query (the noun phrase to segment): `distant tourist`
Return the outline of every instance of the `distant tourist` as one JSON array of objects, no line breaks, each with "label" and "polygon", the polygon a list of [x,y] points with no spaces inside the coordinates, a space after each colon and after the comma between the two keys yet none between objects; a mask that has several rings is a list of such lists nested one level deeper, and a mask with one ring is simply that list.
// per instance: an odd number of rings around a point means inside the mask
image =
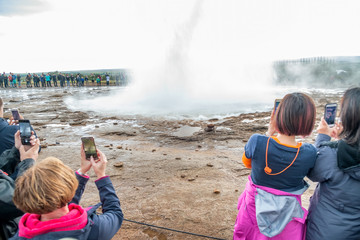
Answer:
[{"label": "distant tourist", "polygon": [[3,74],[4,86],[6,89],[8,86],[8,78],[6,74],[5,75],[5,71]]},{"label": "distant tourist", "polygon": [[4,86],[4,78],[3,74],[0,73],[0,87],[3,88]]},{"label": "distant tourist", "polygon": [[106,84],[108,87],[110,82],[110,78],[109,74],[106,73],[105,77],[106,79]]},{"label": "distant tourist", "polygon": [[45,76],[43,72],[40,77],[41,85],[41,87],[45,88],[46,86],[45,80]]},{"label": "distant tourist", "polygon": [[52,87],[51,84],[51,77],[49,72],[47,75],[46,73],[45,80],[46,78],[46,83],[47,87]]},{"label": "distant tourist", "polygon": [[19,74],[17,74],[17,80],[19,88],[21,88],[21,75]]},{"label": "distant tourist", "polygon": [[26,81],[26,86],[27,88],[31,88],[32,86],[31,82],[32,78],[32,77],[30,73],[28,73],[25,79]]},{"label": "distant tourist", "polygon": [[67,87],[70,87],[70,78],[69,74],[66,74],[66,77]]},{"label": "distant tourist", "polygon": [[52,80],[54,85],[54,87],[55,87],[59,86],[57,84],[57,77],[55,73],[51,75]]}]

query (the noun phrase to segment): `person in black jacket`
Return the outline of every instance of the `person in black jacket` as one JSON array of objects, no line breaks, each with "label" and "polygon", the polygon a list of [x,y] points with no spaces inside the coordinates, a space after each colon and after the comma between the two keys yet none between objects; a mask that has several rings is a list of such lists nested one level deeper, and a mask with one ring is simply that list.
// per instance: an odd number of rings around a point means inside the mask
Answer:
[{"label": "person in black jacket", "polygon": [[8,86],[8,78],[6,74],[5,73],[4,71],[3,75],[4,87],[7,88]]},{"label": "person in black jacket", "polygon": [[40,145],[40,141],[33,135],[31,138],[31,145],[27,145],[25,146],[21,144],[20,132],[18,130],[14,136],[15,140],[15,146],[11,149],[9,149],[2,153],[0,157],[0,239],[7,239],[15,234],[18,229],[18,223],[23,213],[21,210],[17,209],[12,200],[15,187],[15,180],[34,164],[38,157],[38,153]]},{"label": "person in black jacket", "polygon": [[57,87],[57,76],[54,74],[51,76],[53,81],[54,87]]},{"label": "person in black jacket", "polygon": [[3,88],[3,83],[4,81],[3,74],[0,73],[0,87]]}]

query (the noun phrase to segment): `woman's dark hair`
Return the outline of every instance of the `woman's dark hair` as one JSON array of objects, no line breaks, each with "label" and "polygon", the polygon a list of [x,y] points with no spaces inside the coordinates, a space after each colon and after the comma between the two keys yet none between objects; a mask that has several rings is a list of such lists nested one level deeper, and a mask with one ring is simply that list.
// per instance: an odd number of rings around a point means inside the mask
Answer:
[{"label": "woman's dark hair", "polygon": [[340,137],[344,139],[348,144],[360,146],[360,87],[349,89],[345,92],[341,102],[341,109],[340,118],[342,123],[343,129],[341,133],[340,132]]},{"label": "woman's dark hair", "polygon": [[314,102],[311,97],[305,94],[301,93],[292,93],[286,95],[281,101],[278,109],[275,114],[276,120],[276,127],[278,132],[285,135],[290,136],[300,135],[301,136],[307,136],[311,134],[313,130],[315,122],[316,114],[316,108]]}]

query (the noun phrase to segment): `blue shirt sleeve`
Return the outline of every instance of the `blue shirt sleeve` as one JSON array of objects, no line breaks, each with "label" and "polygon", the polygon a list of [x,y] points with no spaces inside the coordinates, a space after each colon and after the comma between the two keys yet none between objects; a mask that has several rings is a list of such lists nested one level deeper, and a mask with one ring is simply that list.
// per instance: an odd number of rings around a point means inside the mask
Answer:
[{"label": "blue shirt sleeve", "polygon": [[261,135],[259,134],[253,134],[250,138],[246,145],[245,146],[245,154],[246,158],[251,159],[253,158],[256,146],[257,141],[259,136]]}]

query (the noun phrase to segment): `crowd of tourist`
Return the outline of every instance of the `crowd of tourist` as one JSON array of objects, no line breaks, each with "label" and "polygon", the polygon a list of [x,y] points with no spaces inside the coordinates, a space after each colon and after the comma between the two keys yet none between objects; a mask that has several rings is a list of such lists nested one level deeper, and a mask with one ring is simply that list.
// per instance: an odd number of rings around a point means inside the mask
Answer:
[{"label": "crowd of tourist", "polygon": [[102,76],[100,74],[96,74],[92,73],[88,75],[81,74],[79,73],[75,74],[63,73],[49,73],[45,74],[43,73],[39,74],[33,73],[34,74],[29,73],[24,77],[21,76],[21,74],[17,74],[11,73],[7,74],[4,72],[1,74],[0,72],[0,88],[21,88],[23,84],[27,88],[31,88],[33,87],[38,88],[61,87],[65,87],[100,86],[104,85],[108,86],[111,85],[122,86],[126,85],[128,80],[126,73],[120,72],[114,75],[106,74]]},{"label": "crowd of tourist", "polygon": [[[340,121],[332,127],[322,118],[317,129],[317,136],[315,144],[297,141],[295,136],[307,136],[313,132],[316,119],[316,108],[312,97],[302,93],[292,93],[285,95],[277,108],[272,111],[267,133],[264,135],[257,133],[251,136],[245,147],[242,159],[244,165],[251,170],[246,186],[238,201],[238,213],[234,228],[233,239],[265,240],[269,239],[314,240],[360,240],[360,87],[346,90],[340,102]],[[1,239],[60,239],[64,238],[104,240],[112,238],[121,227],[123,216],[120,203],[110,179],[106,174],[106,156],[98,149],[96,160],[92,155],[88,161],[82,145],[79,158],[80,168],[75,172],[58,159],[51,157],[39,162],[37,160],[40,150],[40,143],[34,130],[30,139],[30,145],[22,145],[18,125],[11,118],[9,124],[3,117],[3,103],[0,97],[0,235]],[[86,173],[92,168],[97,176],[95,183],[99,192],[101,203],[85,209],[81,207],[79,203],[89,177]],[[307,177],[318,184],[310,201],[309,211],[302,207],[301,195],[308,189],[309,185],[303,178]],[[99,215],[94,212],[101,204],[103,213]]]}]

